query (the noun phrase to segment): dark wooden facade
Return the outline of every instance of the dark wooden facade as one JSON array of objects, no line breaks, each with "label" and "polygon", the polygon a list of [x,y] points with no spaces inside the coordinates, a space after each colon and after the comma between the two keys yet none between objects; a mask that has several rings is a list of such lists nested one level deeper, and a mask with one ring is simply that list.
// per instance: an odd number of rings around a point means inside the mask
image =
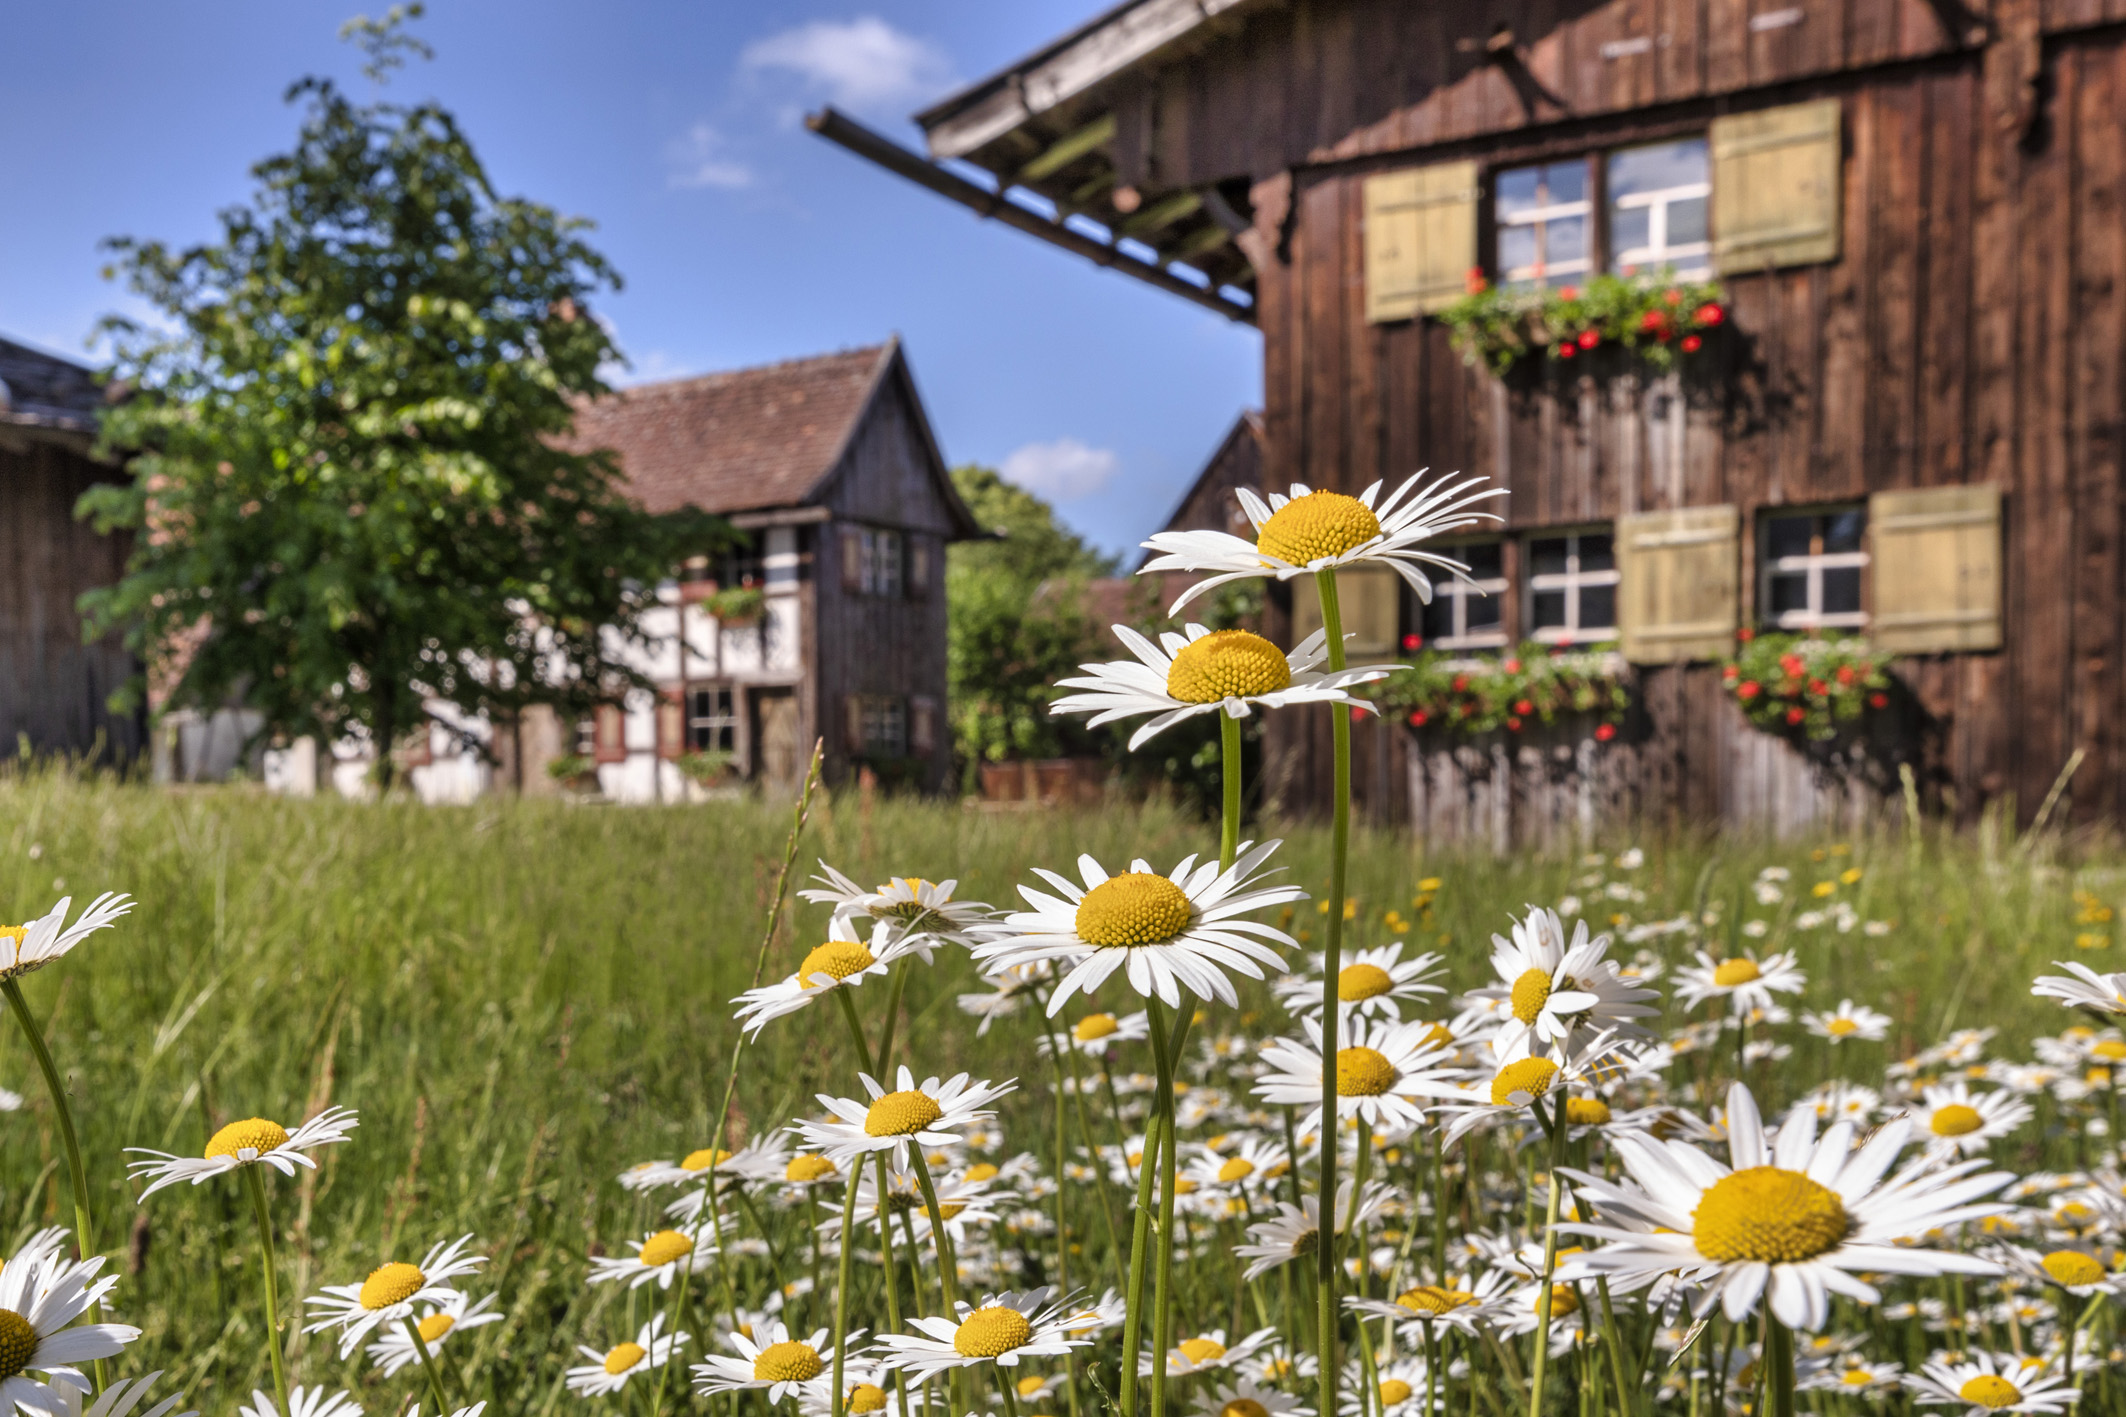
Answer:
[{"label": "dark wooden facade", "polygon": [[0,339],[0,758],[14,755],[25,740],[33,750],[125,761],[140,753],[146,737],[142,715],[113,713],[107,700],[136,674],[137,663],[114,639],[85,644],[77,600],[87,591],[117,582],[129,551],[125,538],[99,535],[73,515],[75,502],[90,486],[119,476],[114,468],[89,456],[103,393],[85,368]]},{"label": "dark wooden facade", "polygon": [[[1666,508],[1734,504],[1747,522],[1769,509],[1858,500],[1889,490],[1988,484],[2001,494],[2001,649],[1899,659],[1913,702],[1902,745],[1928,798],[1964,820],[2004,798],[2027,820],[2079,749],[2066,806],[2077,819],[2126,818],[2126,571],[2122,571],[2122,405],[2126,400],[2126,4],[2119,0],[1478,0],[1423,6],[1396,0],[1291,0],[1236,5],[1103,75],[1082,64],[1074,87],[1018,73],[1024,116],[1013,130],[955,129],[1009,86],[1010,73],[927,115],[934,152],[981,162],[1002,174],[1103,112],[1117,120],[1105,159],[1150,202],[1171,191],[1248,195],[1231,239],[1249,255],[1265,364],[1265,480],[1351,491],[1425,467],[1486,475],[1507,489],[1510,532],[1599,523]],[[1829,262],[1724,274],[1734,333],[1684,384],[1570,377],[1571,366],[1513,387],[1464,363],[1436,320],[1368,320],[1364,183],[1380,173],[1466,158],[1481,172],[1707,130],[1718,118],[1812,100],[1835,99],[1841,122],[1839,255]],[[1743,724],[1707,662],[1637,669],[1641,714],[1598,763],[1575,741],[1446,747],[1392,724],[1360,731],[1355,777],[1368,814],[1454,835],[1500,836],[1498,811],[1471,794],[1518,800],[1544,827],[1602,816],[1792,824],[1864,811],[1864,797]],[[1326,778],[1326,728],[1278,715],[1287,801],[1314,803]],[[1757,620],[1753,538],[1740,537],[1741,620]]]}]

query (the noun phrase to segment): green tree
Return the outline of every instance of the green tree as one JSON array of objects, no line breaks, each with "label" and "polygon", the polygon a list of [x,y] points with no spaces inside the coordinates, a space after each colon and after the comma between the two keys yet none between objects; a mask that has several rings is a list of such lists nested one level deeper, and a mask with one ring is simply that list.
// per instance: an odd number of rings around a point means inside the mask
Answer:
[{"label": "green tree", "polygon": [[[653,518],[623,495],[611,455],[569,449],[573,402],[605,391],[598,371],[617,351],[588,302],[620,280],[581,235],[587,224],[530,201],[499,196],[453,116],[439,105],[354,104],[328,80],[309,78],[288,90],[306,109],[293,150],[258,163],[250,202],[221,213],[219,240],[178,252],[157,241],[115,239],[115,270],[161,317],[151,326],[111,318],[116,375],[135,391],[105,417],[104,447],[133,455],[133,480],[86,494],[78,514],[137,534],[126,577],[83,600],[92,636],[117,627],[178,703],[213,706],[239,695],[273,733],[366,734],[388,787],[392,747],[434,700],[504,716],[535,700],[578,712],[641,681],[622,659],[659,582],[682,555],[718,543],[722,525],[700,518]],[[402,35],[400,11],[349,26],[377,80],[421,45]]]},{"label": "green tree", "polygon": [[1017,757],[1053,757],[1069,751],[1100,751],[1105,739],[1087,732],[1079,719],[1057,720],[1048,714],[1058,680],[1089,659],[1104,657],[1096,625],[1083,607],[1085,582],[1115,573],[1114,562],[1059,523],[1050,505],[984,467],[966,466],[953,470],[955,485],[981,525],[998,534],[996,539],[956,544],[948,555],[949,675],[955,747],[971,786],[978,763]]}]

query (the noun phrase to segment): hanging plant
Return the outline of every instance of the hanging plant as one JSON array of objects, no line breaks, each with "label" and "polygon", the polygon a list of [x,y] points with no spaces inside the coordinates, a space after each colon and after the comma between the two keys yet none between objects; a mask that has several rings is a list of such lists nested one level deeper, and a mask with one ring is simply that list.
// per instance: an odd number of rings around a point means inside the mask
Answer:
[{"label": "hanging plant", "polygon": [[761,619],[765,602],[764,591],[755,587],[734,587],[717,591],[704,598],[702,603],[707,612],[721,624],[727,626],[753,624]]},{"label": "hanging plant", "polygon": [[1482,363],[1501,376],[1530,359],[1563,362],[1590,357],[1604,350],[1621,350],[1654,369],[1665,371],[1701,352],[1710,336],[1729,321],[1724,295],[1717,283],[1641,275],[1597,275],[1582,285],[1502,289],[1472,269],[1467,295],[1437,315],[1451,329],[1454,344],[1469,364]]},{"label": "hanging plant", "polygon": [[731,776],[736,756],[729,751],[706,750],[683,753],[675,759],[675,765],[681,774],[691,782],[704,787],[714,786]]},{"label": "hanging plant", "polygon": [[1737,633],[1737,652],[1722,668],[1723,685],[1752,724],[1769,733],[1825,742],[1840,736],[1841,726],[1857,723],[1865,714],[1889,708],[1893,682],[1887,670],[1888,656],[1856,637],[1828,639],[1797,633],[1757,634],[1745,628]]},{"label": "hanging plant", "polygon": [[1404,659],[1404,670],[1379,683],[1373,695],[1385,714],[1397,715],[1414,728],[1441,728],[1460,734],[1474,735],[1502,730],[1516,734],[1532,724],[1549,724],[1562,714],[1595,715],[1594,738],[1605,743],[1614,738],[1629,706],[1629,695],[1612,655],[1599,649],[1571,648],[1525,642],[1513,653],[1475,659],[1452,651],[1426,650]]}]

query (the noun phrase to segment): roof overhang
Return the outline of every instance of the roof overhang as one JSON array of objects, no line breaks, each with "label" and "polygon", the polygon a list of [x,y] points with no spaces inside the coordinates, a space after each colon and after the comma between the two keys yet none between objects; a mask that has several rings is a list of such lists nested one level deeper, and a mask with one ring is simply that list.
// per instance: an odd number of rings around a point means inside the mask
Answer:
[{"label": "roof overhang", "polygon": [[765,509],[729,514],[724,518],[734,527],[745,530],[821,523],[832,519],[832,511],[826,506],[799,506],[793,507]]}]

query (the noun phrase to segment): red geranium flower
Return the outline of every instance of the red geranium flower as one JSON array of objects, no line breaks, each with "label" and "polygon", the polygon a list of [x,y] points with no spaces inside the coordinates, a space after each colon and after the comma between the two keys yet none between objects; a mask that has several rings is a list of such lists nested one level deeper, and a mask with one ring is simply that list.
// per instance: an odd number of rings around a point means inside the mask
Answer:
[{"label": "red geranium flower", "polygon": [[1840,665],[1836,671],[1836,678],[1841,685],[1850,686],[1857,677],[1852,665]]},{"label": "red geranium flower", "polygon": [[1422,727],[1428,720],[1428,714],[1423,710],[1415,710],[1408,716],[1408,721],[1412,727]]},{"label": "red geranium flower", "polygon": [[1452,689],[1456,692],[1464,692],[1468,686],[1468,677],[1464,674],[1457,674],[1451,682]]},{"label": "red geranium flower", "polygon": [[1828,685],[1822,679],[1812,678],[1808,682],[1809,692],[1815,695],[1822,696],[1828,693]]},{"label": "red geranium flower", "polygon": [[1875,692],[1869,696],[1870,706],[1879,710],[1887,707],[1889,702],[1887,694],[1880,692]]},{"label": "red geranium flower", "polygon": [[1517,658],[1507,658],[1502,665],[1507,674],[1518,674],[1521,670],[1521,661]]},{"label": "red geranium flower", "polygon": [[1561,300],[1577,300],[1579,293],[1576,286],[1567,285],[1559,288],[1557,294]]},{"label": "red geranium flower", "polygon": [[1788,653],[1781,656],[1779,663],[1781,668],[1787,675],[1798,677],[1803,673],[1805,667],[1804,662],[1799,656],[1792,653]]},{"label": "red geranium flower", "polygon": [[1723,668],[1723,678],[1729,682],[1733,682],[1739,677],[1740,671],[1738,666],[1728,665]]},{"label": "red geranium flower", "polygon": [[1613,724],[1605,722],[1596,726],[1593,734],[1598,742],[1608,742],[1614,738],[1617,729]]},{"label": "red geranium flower", "polygon": [[1804,710],[1797,706],[1788,709],[1786,713],[1786,722],[1791,725],[1798,725],[1804,721],[1805,715]]},{"label": "red geranium flower", "polygon": [[1686,353],[1694,353],[1703,346],[1701,337],[1695,334],[1687,334],[1680,342],[1681,349]]},{"label": "red geranium flower", "polygon": [[1401,643],[1403,649],[1407,652],[1413,652],[1419,650],[1422,646],[1422,636],[1414,633],[1403,635]]},{"label": "red geranium flower", "polygon": [[1471,267],[1465,275],[1465,286],[1468,292],[1472,294],[1480,293],[1488,288],[1488,281],[1480,267]]},{"label": "red geranium flower", "polygon": [[1716,326],[1723,322],[1725,315],[1723,307],[1715,302],[1707,302],[1699,307],[1694,316],[1697,323],[1707,326]]},{"label": "red geranium flower", "polygon": [[1683,297],[1682,293],[1679,289],[1672,287],[1664,292],[1663,299],[1668,305],[1673,306],[1680,304]]},{"label": "red geranium flower", "polygon": [[1558,358],[1568,359],[1573,358],[1578,351],[1576,345],[1568,340],[1555,347]]},{"label": "red geranium flower", "polygon": [[1735,632],[1738,642],[1747,643],[1754,639],[1755,632],[1751,627],[1743,626]]},{"label": "red geranium flower", "polygon": [[1649,330],[1659,330],[1667,324],[1668,316],[1664,311],[1651,309],[1642,313],[1640,324],[1642,329]]},{"label": "red geranium flower", "polygon": [[1755,680],[1745,680],[1738,686],[1736,691],[1738,698],[1747,701],[1752,700],[1761,693],[1761,685]]},{"label": "red geranium flower", "polygon": [[1525,716],[1533,713],[1535,707],[1530,700],[1524,698],[1515,702],[1514,709],[1516,714]]},{"label": "red geranium flower", "polygon": [[1352,722],[1362,722],[1367,710],[1355,705],[1349,709],[1349,715]]},{"label": "red geranium flower", "polygon": [[1518,716],[1509,716],[1506,720],[1506,727],[1511,731],[1518,732],[1522,726],[1522,719]]},{"label": "red geranium flower", "polygon": [[1593,350],[1601,340],[1597,330],[1589,329],[1583,331],[1579,334],[1577,342],[1580,348],[1584,350]]}]

